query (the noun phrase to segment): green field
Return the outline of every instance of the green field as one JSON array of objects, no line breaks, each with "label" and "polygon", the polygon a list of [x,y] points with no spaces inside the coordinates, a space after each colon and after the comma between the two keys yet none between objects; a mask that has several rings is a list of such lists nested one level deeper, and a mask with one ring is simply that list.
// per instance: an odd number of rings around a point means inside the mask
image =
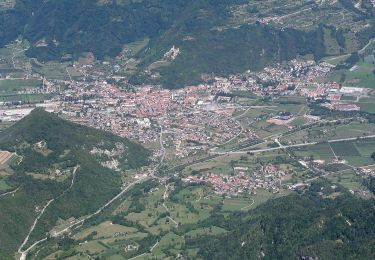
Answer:
[{"label": "green field", "polygon": [[[41,75],[45,76],[46,78],[53,79],[69,80],[69,77],[67,72],[67,68],[71,66],[71,62],[59,62],[52,61],[41,64],[42,66],[37,65],[32,67],[34,70]],[[81,75],[77,73],[76,75]]]},{"label": "green field", "polygon": [[360,140],[355,143],[357,148],[360,152],[362,156],[370,155],[371,153],[375,151],[375,139],[368,139],[364,140]]},{"label": "green field", "polygon": [[10,95],[0,95],[0,101],[5,102],[18,102],[35,103],[39,103],[45,100],[51,99],[53,96],[53,94],[12,94]]},{"label": "green field", "polygon": [[279,98],[274,100],[275,103],[283,104],[288,105],[286,104],[295,105],[299,105],[304,104],[306,103],[306,99],[305,97],[295,96],[287,96],[285,97],[279,97]]},{"label": "green field", "polygon": [[375,113],[375,98],[371,97],[373,98],[361,98],[357,104],[360,106],[361,110],[367,112],[371,113]]},{"label": "green field", "polygon": [[138,53],[144,48],[147,46],[150,40],[149,38],[145,38],[145,39],[138,41],[127,44],[126,47],[130,48],[132,50],[133,54],[137,54]]},{"label": "green field", "polygon": [[367,88],[375,88],[375,75],[374,71],[375,67],[373,64],[369,64],[362,61],[360,61],[351,69],[345,70],[341,70],[335,71],[330,75],[329,79],[333,81],[338,81],[338,82],[343,79],[344,79],[344,84],[348,86],[360,87]]},{"label": "green field", "polygon": [[320,144],[292,149],[295,151],[295,152],[297,156],[309,157],[313,155],[314,159],[327,160],[329,161],[335,158],[330,147],[328,143],[322,143]]},{"label": "green field", "polygon": [[335,172],[347,171],[353,169],[347,165],[343,164],[339,164],[335,163],[333,164],[329,164],[324,168],[328,171]]},{"label": "green field", "polygon": [[307,123],[307,119],[306,119],[303,117],[297,117],[296,119],[292,121],[292,125],[295,126],[301,126]]},{"label": "green field", "polygon": [[33,79],[1,79],[0,82],[0,91],[3,93],[10,93],[31,88],[39,87],[43,84],[41,80]]},{"label": "green field", "polygon": [[347,171],[349,172],[345,172],[337,173],[329,175],[328,179],[335,183],[339,184],[350,190],[354,190],[359,189],[364,187],[362,183],[361,182],[361,178],[355,175],[356,174],[352,171]]},{"label": "green field", "polygon": [[355,101],[357,98],[353,96],[344,96],[346,95],[342,96],[340,100],[347,101]]},{"label": "green field", "polygon": [[6,183],[4,178],[0,177],[0,191],[5,191],[11,188],[7,183]]},{"label": "green field", "polygon": [[106,250],[107,248],[101,244],[97,241],[90,241],[88,242],[83,244],[76,247],[76,250],[79,252],[83,252],[91,254],[97,254]]},{"label": "green field", "polygon": [[342,159],[346,160],[350,165],[355,166],[361,166],[370,165],[374,163],[370,157],[373,152],[375,152],[375,141],[372,139],[365,139],[367,140],[362,140],[346,142],[324,143],[319,144],[311,146],[301,147],[293,149],[294,153],[298,156],[306,157],[313,156],[314,159],[326,160],[326,163],[331,161],[331,160],[335,159],[333,152],[334,151],[335,155]]},{"label": "green field", "polygon": [[203,228],[195,229],[186,233],[185,236],[190,237],[198,237],[200,236],[209,234],[210,235],[216,235],[223,234],[227,232],[225,229],[219,227],[213,226],[209,228]]},{"label": "green field", "polygon": [[92,238],[96,239],[99,238],[105,238],[112,237],[116,235],[116,233],[129,234],[131,234],[137,232],[137,229],[132,227],[127,227],[115,224],[110,223],[112,222],[107,221],[102,223],[95,227],[89,228],[75,235],[74,238],[79,240],[84,238],[88,236],[95,231],[96,235]]},{"label": "green field", "polygon": [[373,134],[375,131],[375,124],[355,121],[349,123],[345,122],[337,125],[335,124],[326,124],[323,126],[313,126],[308,129],[297,131],[287,135],[281,138],[281,143],[285,142],[286,143],[291,142],[300,143],[304,141],[314,141],[321,142],[329,140],[340,139],[346,138],[359,137]]},{"label": "green field", "polygon": [[371,158],[371,154],[375,151],[375,140],[373,139],[365,139],[367,140],[363,140],[353,141],[351,142],[354,146],[359,154],[355,155],[353,154],[357,152],[354,152],[349,155],[349,152],[347,153],[348,155],[342,157],[346,160],[347,160],[350,165],[357,166],[362,166],[371,165],[375,163]]},{"label": "green field", "polygon": [[345,156],[350,156],[352,157],[361,156],[361,155],[354,144],[355,143],[349,142],[338,142],[336,143],[332,143],[330,144],[336,156],[344,157]]},{"label": "green field", "polygon": [[[88,254],[94,257],[99,256],[104,259],[128,259],[140,254],[145,251],[125,252],[124,247],[129,244],[138,244],[144,250],[142,246],[147,241],[145,249],[149,249],[158,241],[153,251],[143,255],[138,259],[164,259],[168,258],[175,259],[188,239],[197,239],[203,236],[214,236],[224,234],[228,231],[216,225],[198,224],[210,219],[213,209],[224,216],[228,216],[234,212],[243,212],[252,209],[272,198],[283,196],[290,193],[286,191],[276,195],[264,190],[260,190],[249,198],[240,197],[225,198],[214,193],[211,188],[203,185],[191,186],[183,184],[175,187],[171,183],[169,195],[164,202],[168,209],[169,214],[162,205],[165,186],[157,184],[153,190],[142,195],[128,196],[114,208],[108,217],[112,218],[116,215],[126,217],[127,224],[116,224],[107,220],[79,230],[73,237],[77,244],[72,247],[74,254],[70,259],[81,259],[83,254]],[[188,253],[193,259],[197,252],[191,248]],[[171,220],[164,216],[169,216],[179,223],[179,228]],[[63,256],[63,251],[56,251],[53,255]]]},{"label": "green field", "polygon": [[254,201],[252,199],[244,198],[228,198],[223,200],[223,210],[226,211],[235,211],[244,210],[251,207],[249,206],[252,205]]},{"label": "green field", "polygon": [[368,88],[375,88],[375,73],[373,72],[375,68],[374,64],[361,63],[363,62],[357,64],[358,68],[353,71],[348,71],[346,74],[346,83],[350,84],[350,85]]},{"label": "green field", "polygon": [[33,80],[13,79],[1,79],[0,82],[0,94],[13,94],[17,92],[18,91],[26,90],[26,89],[39,87],[43,84],[41,80],[37,80],[31,79]]}]

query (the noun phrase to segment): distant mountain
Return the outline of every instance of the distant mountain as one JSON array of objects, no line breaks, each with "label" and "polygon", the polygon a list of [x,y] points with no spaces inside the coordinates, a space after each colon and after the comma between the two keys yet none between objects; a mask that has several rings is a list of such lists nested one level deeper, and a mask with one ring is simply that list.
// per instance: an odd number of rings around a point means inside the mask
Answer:
[{"label": "distant mountain", "polygon": [[17,0],[14,8],[0,13],[0,47],[20,35],[29,40],[34,46],[27,52],[31,56],[35,56],[42,60],[60,59],[63,54],[70,53],[76,57],[83,52],[93,52],[98,59],[107,56],[116,56],[122,49],[124,43],[132,42],[145,37],[155,38],[164,30],[170,27],[185,5],[186,1],[180,0],[123,1],[118,4],[114,1],[72,0]]},{"label": "distant mountain", "polygon": [[[290,1],[283,4],[275,0],[262,1],[232,0],[228,1],[220,0],[146,0],[142,1],[104,0],[47,0],[17,0],[14,8],[0,11],[0,47],[20,35],[29,40],[33,46],[26,53],[41,60],[59,59],[65,54],[72,54],[75,59],[83,52],[93,52],[100,59],[106,56],[114,57],[120,53],[125,43],[129,43],[146,38],[150,39],[149,44],[136,56],[141,62],[138,73],[130,80],[135,83],[151,80],[150,73],[142,73],[148,70],[161,76],[152,82],[160,83],[169,88],[176,88],[200,82],[202,74],[213,73],[224,75],[250,70],[258,70],[270,64],[306,55],[316,59],[329,55],[338,55],[344,53],[350,53],[359,49],[375,36],[374,14],[375,10],[370,0],[361,1],[359,6],[355,0],[323,1]],[[166,61],[164,56],[173,46],[180,49],[180,53],[173,58]]]},{"label": "distant mountain", "polygon": [[186,242],[185,249],[199,247],[199,256],[203,259],[329,259],[375,259],[375,218],[374,201],[357,198],[350,194],[342,188],[336,187],[324,181],[319,181],[314,183],[304,195],[293,195],[272,200],[247,213],[236,213],[226,219],[219,215],[210,221],[210,225],[220,226],[230,230],[227,234],[208,239],[204,237],[193,239]]},{"label": "distant mountain", "polygon": [[0,259],[6,259],[16,251],[28,233],[37,215],[50,199],[55,199],[47,209],[30,236],[30,243],[42,238],[57,224],[72,217],[77,218],[95,211],[119,192],[121,185],[121,174],[123,170],[135,168],[147,164],[149,152],[145,148],[126,139],[115,136],[109,133],[74,124],[60,118],[41,109],[35,109],[32,113],[0,134],[0,149],[15,152],[19,158],[11,166],[12,170],[7,178],[7,182],[17,190],[14,195],[0,196]]},{"label": "distant mountain", "polygon": [[[293,0],[289,6],[297,6],[293,9],[283,9],[283,5],[278,1],[208,1],[192,1],[187,10],[173,25],[170,29],[150,43],[150,47],[141,54],[143,68],[151,68],[152,72],[159,72],[161,76],[157,81],[170,89],[197,83],[202,81],[202,74],[208,74],[225,75],[252,70],[258,71],[271,64],[305,56],[317,60],[330,55],[337,55],[353,52],[365,45],[371,38],[375,37],[375,10],[372,6],[359,10],[354,7],[354,1],[349,0],[335,1],[323,1],[324,5],[320,6],[314,1],[306,1],[305,5],[298,6]],[[180,48],[180,54],[172,61],[154,67],[148,65],[155,61],[163,60],[163,55],[173,46]]]}]

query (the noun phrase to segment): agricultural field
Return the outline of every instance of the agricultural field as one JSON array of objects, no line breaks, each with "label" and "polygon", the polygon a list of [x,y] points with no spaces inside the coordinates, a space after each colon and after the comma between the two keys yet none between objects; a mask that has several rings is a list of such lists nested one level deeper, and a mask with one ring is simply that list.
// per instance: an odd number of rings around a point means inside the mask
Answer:
[{"label": "agricultural field", "polygon": [[373,64],[363,63],[361,62],[351,69],[344,75],[346,75],[346,79],[345,83],[352,86],[368,88],[375,88],[375,75],[374,71],[375,67]]},{"label": "agricultural field", "polygon": [[208,234],[213,235],[218,235],[223,234],[227,232],[225,229],[219,227],[213,226],[209,228],[201,228],[195,229],[186,233],[185,236],[189,238],[193,238],[201,236]]},{"label": "agricultural field", "polygon": [[14,153],[12,153],[5,151],[0,151],[0,165],[5,165],[14,155]]},{"label": "agricultural field", "polygon": [[365,187],[362,183],[361,179],[359,176],[355,175],[355,172],[348,170],[350,171],[341,172],[332,174],[327,177],[328,179],[329,180],[333,182],[341,185],[349,190],[354,190],[365,189]]},{"label": "agricultural field", "polygon": [[303,126],[304,125],[309,122],[308,121],[306,118],[302,117],[299,117],[297,118],[296,119],[292,121],[292,126],[297,127]]},{"label": "agricultural field", "polygon": [[12,187],[8,185],[3,177],[0,177],[0,192],[6,191],[10,189]]},{"label": "agricultural field", "polygon": [[51,99],[54,95],[52,94],[18,94],[14,95],[6,95],[0,96],[0,102],[15,102],[34,103],[39,103],[44,101],[45,100]]},{"label": "agricultural field", "polygon": [[[355,150],[352,154],[345,156],[342,157],[346,160],[347,160],[350,165],[355,166],[364,166],[371,165],[375,163],[373,159],[371,159],[371,155],[375,150],[375,140],[373,139],[368,139],[366,140],[352,141],[353,146],[357,149],[358,153],[357,154]],[[356,156],[354,154],[355,152]]]},{"label": "agricultural field", "polygon": [[[89,255],[94,258],[98,256],[105,259],[129,259],[138,255],[140,259],[157,258],[155,259],[175,258],[187,239],[194,239],[203,236],[214,236],[224,234],[228,231],[221,227],[199,223],[210,222],[210,216],[215,212],[225,217],[234,212],[246,211],[254,208],[270,199],[287,195],[290,191],[284,191],[279,194],[275,194],[262,190],[248,197],[228,197],[216,195],[209,186],[201,185],[190,185],[177,182],[168,183],[168,189],[166,193],[166,186],[151,182],[138,192],[134,192],[122,200],[117,206],[107,213],[106,218],[99,222],[79,229],[72,237],[74,245],[69,259],[82,259]],[[58,257],[63,257],[65,252],[57,251],[51,253],[47,259],[54,259]],[[136,252],[149,248],[145,255]],[[190,257],[194,257],[196,252],[192,249]]]},{"label": "agricultural field", "polygon": [[347,95],[343,95],[340,100],[345,101],[356,101],[357,99],[357,97]]},{"label": "agricultural field", "polygon": [[348,165],[340,163],[332,163],[327,165],[326,164],[325,170],[332,172],[343,172],[352,170],[352,168]]},{"label": "agricultural field", "polygon": [[288,130],[288,127],[284,125],[275,125],[277,124],[269,123],[264,121],[260,121],[253,124],[252,123],[252,128],[257,135],[261,138],[265,138],[273,135],[285,132]]},{"label": "agricultural field", "polygon": [[50,61],[52,62],[47,62],[42,64],[38,63],[33,63],[33,70],[39,74],[44,75],[46,78],[51,79],[69,80],[69,76],[68,72],[73,74],[70,75],[73,77],[77,77],[82,75],[71,68],[68,70],[66,69],[71,66],[71,62],[60,62]]},{"label": "agricultural field", "polygon": [[348,141],[342,142],[326,143],[322,143],[315,145],[297,148],[293,148],[294,154],[299,157],[312,157],[312,158],[326,161],[326,163],[330,163],[335,159],[341,159],[346,161],[349,166],[354,167],[358,167],[370,165],[374,164],[374,162],[371,158],[371,154],[375,151],[375,141],[372,139],[365,139],[367,140]]},{"label": "agricultural field", "polygon": [[361,98],[357,104],[358,105],[360,106],[361,110],[369,113],[375,113],[375,98],[371,97],[367,98]]},{"label": "agricultural field", "polygon": [[371,154],[375,151],[374,147],[375,143],[373,139],[368,139],[366,140],[353,141],[347,142],[343,142],[331,143],[332,151],[338,158],[347,161],[348,164],[355,167],[364,166],[374,164],[374,162],[371,158]]},{"label": "agricultural field", "polygon": [[150,40],[150,39],[146,37],[142,40],[130,43],[125,46],[125,48],[130,49],[132,53],[131,54],[133,55],[138,54],[141,50],[147,46]]},{"label": "agricultural field", "polygon": [[348,86],[367,88],[375,88],[375,67],[374,63],[370,62],[365,62],[362,57],[359,62],[358,62],[353,66],[349,69],[343,69],[334,71],[329,75],[328,79],[332,81],[340,82]]},{"label": "agricultural field", "polygon": [[297,131],[290,134],[286,134],[279,140],[284,143],[301,143],[305,141],[321,141],[338,139],[364,136],[373,134],[375,131],[375,124],[357,121],[353,121],[349,123],[344,122],[342,123],[328,123],[321,126],[313,126],[307,129]]},{"label": "agricultural field", "polygon": [[27,79],[0,79],[0,94],[4,95],[9,94],[15,94],[19,92],[20,91],[24,91],[28,89],[37,88],[42,86],[42,82],[41,80]]},{"label": "agricultural field", "polygon": [[225,211],[236,211],[250,209],[253,205],[255,201],[252,199],[245,198],[241,199],[235,198],[227,198],[223,200],[223,208],[221,208]]},{"label": "agricultural field", "polygon": [[8,183],[7,179],[9,176],[13,174],[13,170],[10,167],[11,164],[16,162],[16,161],[20,159],[12,153],[1,151],[0,154],[0,193],[11,189],[14,188]]},{"label": "agricultural field", "polygon": [[331,143],[330,145],[335,155],[340,157],[351,156],[355,157],[357,156],[361,156],[361,155],[357,149],[353,142],[339,142],[335,143]]},{"label": "agricultural field", "polygon": [[323,143],[315,145],[302,147],[294,148],[292,149],[296,156],[303,158],[309,158],[311,157],[316,160],[316,159],[323,160],[329,162],[335,159],[335,157],[329,144],[327,143]]},{"label": "agricultural field", "polygon": [[[193,172],[197,172],[202,173],[208,172],[227,175],[233,173],[233,167],[248,167],[250,171],[255,169],[259,167],[263,163],[275,163],[280,164],[280,159],[288,161],[288,157],[282,150],[277,150],[273,151],[264,152],[257,154],[253,155],[243,154],[230,154],[224,155],[199,163],[193,165],[184,169],[182,173],[184,175],[188,175]],[[254,149],[259,149],[261,146],[255,146]],[[294,166],[287,163],[287,165],[292,168]]]}]

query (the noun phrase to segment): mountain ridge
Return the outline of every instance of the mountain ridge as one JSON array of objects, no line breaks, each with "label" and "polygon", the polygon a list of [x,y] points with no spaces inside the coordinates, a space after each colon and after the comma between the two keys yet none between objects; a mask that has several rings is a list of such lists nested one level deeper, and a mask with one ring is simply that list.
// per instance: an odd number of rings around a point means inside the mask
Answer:
[{"label": "mountain ridge", "polygon": [[[31,42],[31,48],[26,52],[29,57],[36,57],[41,60],[60,60],[65,54],[71,54],[76,60],[82,52],[92,52],[100,60],[107,56],[116,57],[121,51],[124,44],[148,38],[150,43],[136,55],[141,62],[136,76],[131,82],[135,82],[145,79],[153,83],[160,83],[167,88],[177,88],[201,82],[201,74],[212,73],[227,75],[229,73],[240,73],[249,69],[258,70],[268,65],[301,56],[309,55],[318,60],[325,56],[350,53],[359,49],[371,38],[375,37],[374,8],[368,1],[363,1],[362,6],[357,7],[352,0],[343,0],[336,2],[310,2],[285,8],[276,4],[271,0],[263,2],[238,0],[226,1],[199,0],[189,1],[154,0],[146,1],[112,1],[102,2],[62,0],[40,1],[18,0],[14,9],[5,11],[0,16],[3,25],[0,29],[0,46],[4,45],[20,35]],[[151,72],[160,73],[161,77],[155,80],[151,79],[151,75],[143,72],[150,65],[160,60],[173,45],[180,49],[181,53],[172,61],[159,67],[153,68]],[[341,23],[342,16],[349,20],[346,24]]]}]

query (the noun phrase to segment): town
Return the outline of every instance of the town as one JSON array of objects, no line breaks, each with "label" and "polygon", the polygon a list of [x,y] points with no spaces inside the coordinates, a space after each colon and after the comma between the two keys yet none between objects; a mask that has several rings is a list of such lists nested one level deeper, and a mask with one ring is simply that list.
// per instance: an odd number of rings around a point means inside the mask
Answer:
[{"label": "town", "polygon": [[[94,57],[88,55],[86,59],[81,59],[65,70],[67,78],[63,79],[49,78],[34,72],[27,66],[12,59],[13,66],[22,68],[21,72],[1,74],[1,81],[23,80],[40,82],[35,87],[21,88],[14,93],[21,100],[4,101],[0,103],[0,112],[2,123],[17,121],[29,113],[35,107],[43,107],[48,111],[56,113],[69,120],[84,125],[111,132],[119,136],[134,140],[153,150],[153,160],[158,161],[161,155],[172,165],[177,165],[182,162],[188,163],[212,153],[239,150],[269,139],[268,147],[281,145],[278,140],[273,144],[272,134],[264,137],[262,133],[275,127],[292,130],[301,127],[300,120],[305,126],[319,121],[319,117],[312,114],[302,106],[300,111],[290,110],[291,105],[312,102],[316,103],[331,110],[342,111],[360,111],[360,107],[354,101],[371,96],[371,89],[345,86],[335,82],[320,80],[329,74],[334,66],[327,62],[317,62],[310,60],[293,60],[289,62],[268,67],[259,72],[248,71],[227,77],[213,76],[206,76],[204,83],[175,90],[165,89],[158,85],[144,84],[137,86],[123,84],[123,79],[111,74],[103,73],[100,68],[111,66],[108,62],[95,61]],[[277,192],[280,188],[282,178],[287,174],[271,167],[256,171],[238,171],[235,176],[220,176],[214,173],[206,173],[201,176],[188,177],[187,181],[198,181],[211,184],[218,193],[236,194],[246,192],[250,193],[257,188],[262,188]],[[49,97],[33,103],[28,99],[21,99],[26,95],[40,95]],[[86,77],[74,79],[72,75],[77,72],[81,75],[91,75],[92,79],[86,81]],[[168,57],[178,55],[179,51],[173,47]],[[258,111],[252,118],[246,116],[253,111]],[[118,71],[120,67],[114,64],[113,69]]]}]

